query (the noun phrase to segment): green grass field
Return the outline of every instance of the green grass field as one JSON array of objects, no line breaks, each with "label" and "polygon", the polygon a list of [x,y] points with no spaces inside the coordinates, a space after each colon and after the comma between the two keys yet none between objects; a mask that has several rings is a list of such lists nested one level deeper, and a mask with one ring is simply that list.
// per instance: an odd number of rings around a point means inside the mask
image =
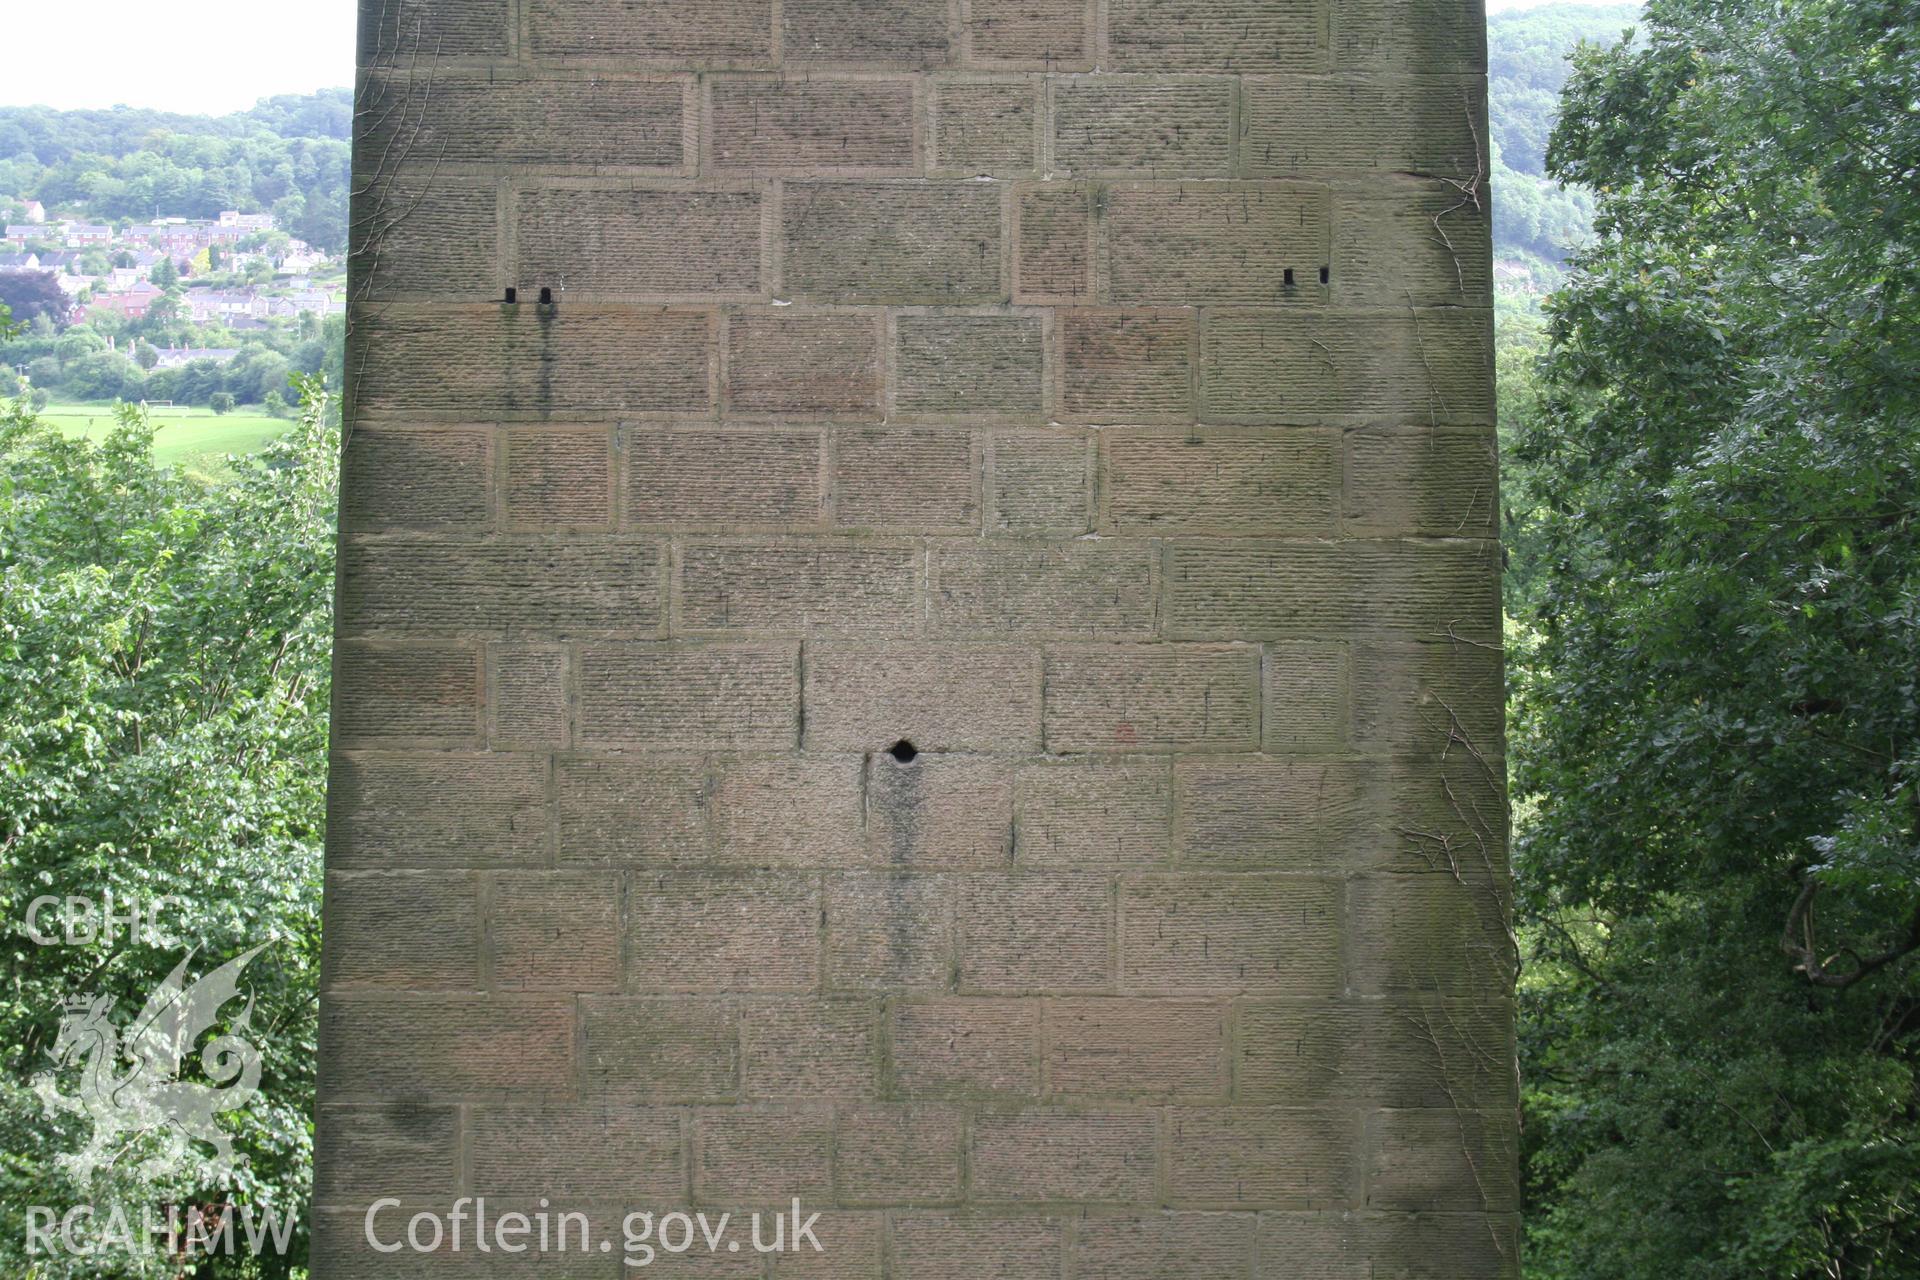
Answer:
[{"label": "green grass field", "polygon": [[[204,407],[151,408],[150,419],[156,428],[154,451],[156,462],[205,478],[218,478],[225,469],[225,456],[256,451],[287,428],[288,421],[241,409],[220,416]],[[51,403],[36,416],[70,435],[101,439],[116,423],[111,405]]]}]

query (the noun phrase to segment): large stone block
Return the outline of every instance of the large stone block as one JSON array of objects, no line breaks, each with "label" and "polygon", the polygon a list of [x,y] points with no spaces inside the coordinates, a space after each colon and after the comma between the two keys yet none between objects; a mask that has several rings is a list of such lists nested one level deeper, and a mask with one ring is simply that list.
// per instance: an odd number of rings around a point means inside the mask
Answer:
[{"label": "large stone block", "polygon": [[864,313],[788,313],[748,311],[734,314],[728,319],[726,396],[729,409],[736,413],[822,415],[877,414],[880,408],[880,330],[875,317]]},{"label": "large stone block", "polygon": [[1189,422],[1194,416],[1195,316],[1191,311],[1140,311],[1072,310],[1061,313],[1061,414],[1062,420],[1119,424],[1168,421]]},{"label": "large stone block", "polygon": [[1040,654],[1034,649],[1013,645],[823,643],[807,646],[805,744],[809,750],[883,751],[904,740],[922,751],[1023,752],[1038,749],[1040,738]]},{"label": "large stone block", "polygon": [[980,1114],[974,1121],[970,1164],[975,1198],[989,1202],[1138,1203],[1152,1198],[1156,1180],[1158,1121],[1152,1112],[1127,1110],[1095,1111],[1028,1110]]},{"label": "large stone block", "polygon": [[1014,767],[1004,756],[929,753],[904,762],[885,752],[872,757],[866,777],[867,833],[873,859],[896,868],[971,868],[1007,866],[1013,841]]},{"label": "large stone block", "polygon": [[1114,67],[1131,71],[1189,70],[1245,73],[1278,72],[1293,74],[1320,69],[1325,63],[1322,33],[1322,5],[1312,0],[1289,0],[1285,3],[1254,0],[1111,0],[1108,16],[1107,49]]},{"label": "large stone block", "polygon": [[1156,561],[1148,543],[1111,542],[961,541],[941,540],[930,545],[928,564],[930,629],[943,634],[1016,636],[1055,635],[1145,636],[1151,633],[1155,621]]},{"label": "large stone block", "polygon": [[1033,174],[1039,162],[1040,87],[1029,78],[1009,79],[936,80],[932,83],[929,115],[933,171],[958,177],[982,175],[1019,176]]},{"label": "large stone block", "polygon": [[1056,647],[1048,651],[1045,670],[1045,737],[1049,751],[1059,753],[1094,751],[1117,753],[1247,751],[1259,744],[1259,652],[1251,646],[1157,644],[1149,645]]},{"label": "large stone block", "polygon": [[1117,184],[1107,191],[1105,284],[1110,298],[1120,303],[1281,304],[1318,300],[1318,272],[1328,264],[1331,251],[1331,200],[1326,189],[1306,184],[1183,183],[1177,184]]},{"label": "large stone block", "polygon": [[671,429],[637,428],[625,437],[625,522],[634,529],[715,530],[818,528],[825,520],[826,450],[824,432],[810,428],[712,429],[691,426]]},{"label": "large stone block", "polygon": [[[957,911],[960,958],[958,972],[961,988],[971,992],[1068,992],[1098,990],[1110,986],[1114,927],[1112,886],[1104,876],[1032,872],[1012,874],[980,874],[963,880]],[[1046,920],[1049,943],[1044,947],[1032,946],[1027,921]]]},{"label": "large stone block", "polygon": [[947,4],[936,0],[783,0],[782,13],[783,54],[787,61],[800,64],[928,66],[946,62],[950,55]]},{"label": "large stone block", "polygon": [[1165,863],[1171,852],[1172,795],[1171,768],[1165,758],[1103,761],[1084,763],[1047,762],[1023,766],[1017,778],[1016,859],[1019,864],[1057,868],[1136,867]]},{"label": "large stone block", "polygon": [[626,297],[645,300],[756,300],[767,294],[770,274],[763,259],[767,238],[766,196],[759,188],[643,189],[594,187],[555,184],[521,190],[517,200],[518,279],[528,288],[552,287],[556,300]]},{"label": "large stone block", "polygon": [[818,977],[818,929],[822,906],[819,887],[798,877],[769,873],[636,873],[627,890],[625,960],[628,991],[650,992],[756,990],[799,991],[813,989]]},{"label": "large stone block", "polygon": [[624,169],[659,173],[688,171],[691,80],[666,77],[640,79],[621,77],[515,79],[408,67],[400,72],[374,72],[365,83],[354,157],[356,173],[382,177],[403,169],[425,176],[443,168],[493,172],[506,165],[557,170]]},{"label": "large stone block", "polygon": [[1356,1117],[1349,1111],[1296,1108],[1188,1107],[1175,1108],[1169,1120],[1170,1136],[1169,1182],[1174,1204],[1181,1207],[1291,1209],[1348,1208],[1358,1199],[1360,1172],[1356,1151]]},{"label": "large stone block", "polygon": [[793,298],[824,302],[871,303],[929,303],[990,302],[1005,299],[1001,194],[992,184],[866,183],[795,183],[786,186],[783,205],[785,288]]},{"label": "large stone block", "polygon": [[327,845],[328,866],[335,869],[446,868],[529,865],[547,860],[549,843],[548,764],[542,756],[438,752],[418,754],[336,753],[329,776]]},{"label": "large stone block", "polygon": [[895,322],[895,410],[903,414],[1036,417],[1042,412],[1042,322],[1037,315],[913,313],[900,315]]},{"label": "large stone block", "polygon": [[1227,1038],[1229,1014],[1227,1001],[1120,998],[1080,998],[1048,1001],[1046,1037],[1049,1092],[1055,1096],[1090,1097],[1126,1096],[1224,1100],[1227,1090]]},{"label": "large stone block", "polygon": [[1452,541],[1349,541],[1333,542],[1175,542],[1169,546],[1165,611],[1167,634],[1178,636],[1286,637],[1360,630],[1436,639],[1454,636],[1490,642],[1498,637],[1497,549],[1487,543]]},{"label": "large stone block", "polygon": [[907,78],[871,79],[753,78],[715,79],[708,88],[710,120],[709,161],[713,170],[763,173],[910,172],[916,163],[914,81]]},{"label": "large stone block", "polygon": [[1334,994],[1341,990],[1341,886],[1337,880],[1295,876],[1167,874],[1124,878],[1119,889],[1119,981],[1125,989],[1174,993],[1267,992],[1303,995]]},{"label": "large stone block", "polygon": [[569,997],[440,993],[354,993],[329,991],[320,1018],[321,1092],[327,1100],[388,1099],[403,1095],[418,1100],[512,1098],[520,1102],[568,1098],[572,1095],[575,1060],[574,1004]]},{"label": "large stone block", "polygon": [[970,61],[980,65],[1001,65],[1041,71],[1069,71],[1087,69],[1091,63],[1093,5],[1087,0],[968,0],[964,31]]},{"label": "large stone block", "polygon": [[705,413],[712,405],[709,366],[712,341],[710,316],[700,311],[616,308],[586,304],[546,307],[521,303],[516,305],[430,308],[398,304],[356,311],[351,345],[357,374],[354,403],[360,411],[385,415],[434,414],[525,419],[622,414]]},{"label": "large stone block", "polygon": [[1399,418],[1408,422],[1492,424],[1490,316],[1479,311],[1408,311],[1404,306],[1397,312],[1341,313],[1278,310],[1210,312],[1201,339],[1201,387],[1204,412],[1211,421],[1310,422],[1341,414]]},{"label": "large stone block", "polygon": [[458,5],[435,4],[428,0],[390,0],[386,3],[361,6],[359,17],[359,53],[361,66],[406,65],[421,59],[495,58],[509,56],[513,45],[511,0],[474,0]]},{"label": "large stone block", "polygon": [[344,634],[395,634],[505,632],[561,635],[612,631],[645,634],[657,632],[661,619],[662,548],[654,541],[553,541],[545,539],[437,540],[382,538],[345,542],[341,551],[340,627]]},{"label": "large stone block", "polygon": [[920,613],[922,551],[911,543],[823,540],[692,542],[681,547],[678,570],[679,622],[685,632],[912,634]]},{"label": "large stone block", "polygon": [[989,998],[907,1000],[894,1006],[891,1043],[896,1088],[903,1096],[969,1098],[995,1096],[1036,1096],[1039,1090],[1041,1001]]},{"label": "large stone block", "polygon": [[1272,536],[1277,533],[1332,534],[1339,516],[1340,442],[1335,433],[1298,428],[1282,434],[1251,436],[1218,432],[1156,433],[1117,430],[1102,433],[1103,525],[1121,533],[1168,533]]},{"label": "large stone block", "polygon": [[478,886],[473,874],[438,871],[333,872],[326,881],[326,907],[335,941],[328,951],[327,982],[331,990],[345,987],[405,990],[448,989],[473,991],[481,986]]},{"label": "large stone block", "polygon": [[605,644],[586,645],[579,651],[580,741],[590,747],[707,747],[725,749],[780,749],[792,744],[798,731],[799,663],[794,647],[770,644]]},{"label": "large stone block", "polygon": [[1343,175],[1371,172],[1433,174],[1470,184],[1478,176],[1485,192],[1485,86],[1440,79],[1420,80],[1330,77],[1248,78],[1244,80],[1242,154],[1246,172],[1254,176]]},{"label": "large stone block", "polygon": [[635,63],[704,68],[765,65],[773,60],[773,0],[710,0],[694,9],[674,0],[629,0],[612,7],[600,0],[528,0],[530,51],[542,58],[627,65]]},{"label": "large stone block", "polygon": [[1231,174],[1233,158],[1234,86],[1230,78],[1168,79],[1159,76],[1089,76],[1050,79],[1049,169],[1084,175],[1150,175],[1168,177],[1225,177]]}]

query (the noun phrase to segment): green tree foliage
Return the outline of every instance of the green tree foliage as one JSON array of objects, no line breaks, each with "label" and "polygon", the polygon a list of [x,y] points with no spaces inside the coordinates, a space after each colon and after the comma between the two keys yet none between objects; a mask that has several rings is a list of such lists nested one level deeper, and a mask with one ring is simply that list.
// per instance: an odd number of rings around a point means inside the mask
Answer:
[{"label": "green tree foliage", "polygon": [[[0,1272],[8,1275],[135,1274],[118,1268],[62,1270],[22,1258],[24,1205],[110,1204],[130,1189],[114,1179],[81,1189],[54,1162],[86,1138],[84,1120],[49,1120],[22,1082],[44,1067],[65,1000],[86,991],[111,996],[122,1025],[190,948],[219,961],[266,943],[245,976],[254,1002],[250,1038],[266,1057],[259,1095],[223,1123],[247,1161],[237,1192],[250,1203],[298,1212],[310,1188],[312,1087],[338,433],[312,398],[299,421],[262,454],[234,462],[232,482],[211,488],[154,466],[151,432],[131,410],[104,443],[73,440],[35,423],[22,405],[0,414],[0,918],[6,922],[7,967],[0,1002]],[[117,937],[82,946],[36,946],[24,929],[30,901],[44,894],[102,897],[110,890],[119,901],[175,898],[160,919],[165,939]],[[218,1188],[190,1178],[163,1189],[181,1203],[204,1203]],[[266,1266],[281,1275],[299,1258]]]},{"label": "green tree foliage", "polygon": [[15,322],[24,323],[43,315],[57,325],[65,322],[72,305],[59,286],[55,272],[30,270],[0,270],[0,304],[8,308]]},{"label": "green tree foliage", "polygon": [[1525,813],[1515,860],[1536,954],[1522,994],[1532,1275],[1558,1278],[1920,1277],[1920,485],[1920,12],[1910,0],[1650,0],[1639,40],[1579,58],[1552,146],[1552,172],[1598,193],[1598,237],[1551,306],[1545,401],[1519,428],[1518,456],[1537,489],[1538,592],[1523,611],[1538,640],[1518,658],[1514,782]]},{"label": "green tree foliage", "polygon": [[1489,107],[1495,242],[1503,256],[1521,252],[1555,263],[1589,235],[1593,201],[1583,189],[1565,187],[1545,176],[1545,154],[1571,52],[1580,42],[1611,43],[1632,21],[1638,6],[1618,4],[1599,6],[1554,6],[1495,15],[1488,23]]},{"label": "green tree foliage", "polygon": [[343,252],[346,240],[351,94],[344,88],[309,95],[268,98],[251,111],[220,117],[192,116],[120,107],[108,110],[56,111],[42,107],[0,108],[0,192],[42,200],[49,207],[84,209],[95,220],[151,218],[154,214],[206,218],[226,209],[277,214],[287,232],[329,252]]}]

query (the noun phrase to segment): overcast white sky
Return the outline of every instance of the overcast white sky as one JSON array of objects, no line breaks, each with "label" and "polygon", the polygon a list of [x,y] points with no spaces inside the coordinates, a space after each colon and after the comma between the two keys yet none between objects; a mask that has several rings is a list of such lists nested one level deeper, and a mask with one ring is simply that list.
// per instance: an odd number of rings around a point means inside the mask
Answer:
[{"label": "overcast white sky", "polygon": [[9,56],[0,83],[0,105],[46,105],[64,109],[126,105],[186,112],[219,114],[249,108],[261,97],[351,84],[356,0],[175,0],[167,5],[148,0],[34,0],[17,4],[0,1]]},{"label": "overcast white sky", "polygon": [[[10,5],[4,24],[10,56],[0,84],[0,105],[46,105],[64,109],[126,105],[215,115],[248,108],[261,97],[351,84],[355,0],[177,0],[163,7],[152,0],[35,0]],[[1490,12],[1536,7],[1556,0],[1487,0]]]}]

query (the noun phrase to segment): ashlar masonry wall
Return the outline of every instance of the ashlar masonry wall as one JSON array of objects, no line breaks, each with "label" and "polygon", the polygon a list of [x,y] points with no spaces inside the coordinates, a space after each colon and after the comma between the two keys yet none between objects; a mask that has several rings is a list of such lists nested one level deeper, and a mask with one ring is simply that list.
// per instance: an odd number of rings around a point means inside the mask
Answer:
[{"label": "ashlar masonry wall", "polygon": [[377,1253],[365,1237],[367,1206],[391,1199],[379,1236],[464,1198],[583,1211],[614,1239],[627,1213],[807,1206],[826,1253],[661,1256],[668,1273],[893,1280],[1367,1280],[1517,1276],[1515,1100],[1506,899],[1483,20],[1480,0],[362,0],[316,1204],[315,1276],[632,1274],[609,1254]]}]

